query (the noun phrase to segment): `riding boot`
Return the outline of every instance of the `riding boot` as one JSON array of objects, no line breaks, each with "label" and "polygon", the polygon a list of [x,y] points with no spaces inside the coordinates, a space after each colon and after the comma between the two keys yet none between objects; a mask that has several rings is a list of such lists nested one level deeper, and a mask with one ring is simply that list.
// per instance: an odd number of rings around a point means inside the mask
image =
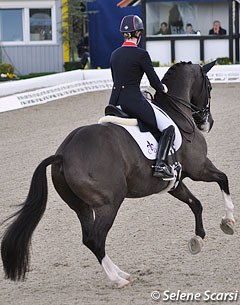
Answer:
[{"label": "riding boot", "polygon": [[161,178],[164,180],[172,180],[174,179],[174,175],[172,172],[171,168],[168,164],[168,161],[167,161],[170,148],[172,147],[175,135],[175,131],[173,126],[171,125],[163,131],[163,133],[159,143],[156,159],[156,163],[154,167],[154,171],[153,176]]}]

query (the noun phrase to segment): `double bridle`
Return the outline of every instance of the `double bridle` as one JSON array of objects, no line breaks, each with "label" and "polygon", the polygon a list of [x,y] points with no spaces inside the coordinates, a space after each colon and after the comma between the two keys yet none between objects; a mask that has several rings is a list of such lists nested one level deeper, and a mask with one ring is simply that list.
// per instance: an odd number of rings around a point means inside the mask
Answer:
[{"label": "double bridle", "polygon": [[200,108],[192,103],[192,101],[188,102],[181,98],[173,95],[167,94],[169,93],[166,94],[171,101],[174,102],[175,106],[177,107],[179,111],[190,123],[192,126],[192,121],[186,113],[182,111],[178,104],[184,105],[186,107],[192,110],[192,116],[196,124],[199,125],[205,122],[210,113],[210,105],[211,97],[210,93],[211,91],[211,87],[210,83],[206,74],[203,75],[204,79],[204,80],[201,92],[198,99],[202,98],[203,94],[205,95],[207,91],[206,101],[205,104],[203,108]]},{"label": "double bridle", "polygon": [[203,75],[204,79],[203,86],[199,98],[201,98],[203,94],[206,94],[205,92],[207,92],[205,106],[201,109],[198,107],[197,107],[191,103],[190,103],[193,110],[192,113],[193,118],[197,125],[205,122],[207,117],[209,116],[210,112],[211,93],[211,89],[212,89],[210,82],[206,74]]}]

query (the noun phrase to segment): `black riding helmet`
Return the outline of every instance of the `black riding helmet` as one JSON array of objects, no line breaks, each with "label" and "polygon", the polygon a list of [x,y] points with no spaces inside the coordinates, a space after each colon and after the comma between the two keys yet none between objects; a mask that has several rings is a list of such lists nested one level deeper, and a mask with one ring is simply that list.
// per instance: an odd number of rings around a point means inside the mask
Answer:
[{"label": "black riding helmet", "polygon": [[123,18],[120,25],[120,32],[123,33],[135,33],[136,31],[140,31],[144,30],[143,22],[141,18],[139,16],[135,15],[128,15],[124,17]]}]

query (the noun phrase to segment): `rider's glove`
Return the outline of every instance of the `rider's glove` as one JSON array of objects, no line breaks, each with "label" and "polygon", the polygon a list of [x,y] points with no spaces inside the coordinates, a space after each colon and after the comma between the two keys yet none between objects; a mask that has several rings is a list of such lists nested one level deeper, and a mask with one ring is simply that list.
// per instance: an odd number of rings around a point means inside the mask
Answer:
[{"label": "rider's glove", "polygon": [[163,92],[166,93],[168,92],[168,89],[166,85],[164,84],[162,84],[164,88]]}]

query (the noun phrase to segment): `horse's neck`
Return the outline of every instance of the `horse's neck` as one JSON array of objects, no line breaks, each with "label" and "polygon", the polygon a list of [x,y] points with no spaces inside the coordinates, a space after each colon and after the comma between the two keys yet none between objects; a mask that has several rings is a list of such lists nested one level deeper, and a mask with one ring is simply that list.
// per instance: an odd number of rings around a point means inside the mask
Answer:
[{"label": "horse's neck", "polygon": [[186,63],[184,64],[180,64],[173,68],[173,70],[166,74],[163,80],[163,83],[167,83],[166,84],[169,89],[169,94],[179,98],[180,99],[184,100],[186,103],[190,103],[192,99],[194,82],[195,82],[196,78],[196,71],[195,66],[191,64]]},{"label": "horse's neck", "polygon": [[192,93],[190,81],[188,80],[182,79],[180,78],[175,81],[169,81],[169,85],[167,84],[169,90],[169,94],[179,98],[187,102],[190,102]]}]

